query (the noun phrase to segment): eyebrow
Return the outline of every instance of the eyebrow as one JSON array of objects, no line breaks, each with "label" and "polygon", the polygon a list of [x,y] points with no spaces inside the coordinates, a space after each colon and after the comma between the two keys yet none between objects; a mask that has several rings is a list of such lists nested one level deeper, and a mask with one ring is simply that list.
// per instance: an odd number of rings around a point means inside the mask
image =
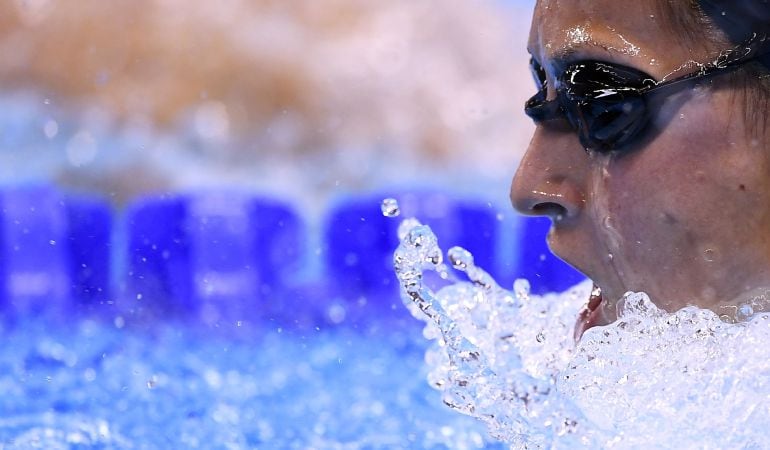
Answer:
[{"label": "eyebrow", "polygon": [[599,42],[591,41],[569,44],[552,55],[551,58],[555,66],[560,67],[564,67],[577,60],[576,55],[579,55],[587,49],[599,49],[605,52],[609,55],[623,55],[622,51],[612,46]]}]

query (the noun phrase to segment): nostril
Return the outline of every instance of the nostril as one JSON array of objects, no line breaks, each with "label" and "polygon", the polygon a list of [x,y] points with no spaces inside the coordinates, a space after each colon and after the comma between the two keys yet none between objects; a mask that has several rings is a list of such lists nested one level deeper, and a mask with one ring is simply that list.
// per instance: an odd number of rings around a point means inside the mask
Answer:
[{"label": "nostril", "polygon": [[547,216],[553,219],[560,219],[566,217],[567,211],[565,207],[557,203],[549,202],[542,202],[534,205],[531,209],[533,214],[538,215]]}]

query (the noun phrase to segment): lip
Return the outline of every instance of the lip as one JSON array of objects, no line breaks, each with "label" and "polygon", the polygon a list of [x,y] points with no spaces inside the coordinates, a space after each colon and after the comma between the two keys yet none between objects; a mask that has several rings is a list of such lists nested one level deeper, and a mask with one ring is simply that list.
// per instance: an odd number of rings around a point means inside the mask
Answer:
[{"label": "lip", "polygon": [[574,336],[575,342],[579,342],[585,332],[590,328],[606,324],[606,321],[601,307],[604,300],[601,289],[595,284],[594,285],[586,305],[581,311],[578,316],[574,331]]},{"label": "lip", "polygon": [[615,285],[610,278],[603,276],[605,272],[602,262],[597,258],[585,257],[590,251],[590,244],[591,235],[583,232],[583,228],[573,221],[566,221],[560,222],[554,221],[547,237],[549,247],[553,253],[568,264],[575,268],[593,281],[593,287],[585,305],[578,315],[574,331],[574,338],[577,343],[587,330],[594,327],[608,325],[614,321],[613,314],[607,309],[612,307],[612,300],[615,289],[610,289]]}]

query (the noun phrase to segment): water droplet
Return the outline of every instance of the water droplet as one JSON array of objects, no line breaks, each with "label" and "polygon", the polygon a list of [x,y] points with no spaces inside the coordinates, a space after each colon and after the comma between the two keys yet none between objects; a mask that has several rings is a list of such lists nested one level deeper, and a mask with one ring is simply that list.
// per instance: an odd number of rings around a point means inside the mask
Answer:
[{"label": "water droplet", "polygon": [[714,262],[715,254],[715,250],[713,249],[706,249],[704,253],[704,257],[705,261],[710,262]]},{"label": "water droplet", "polygon": [[397,234],[398,234],[399,240],[403,241],[411,230],[421,225],[419,221],[413,218],[409,218],[404,220],[399,226]]},{"label": "water droplet", "polygon": [[743,304],[738,307],[736,313],[736,320],[739,322],[744,322],[749,320],[754,314],[754,310],[752,306],[747,304]]},{"label": "water droplet", "polygon": [[400,215],[400,209],[397,200],[393,198],[387,198],[382,201],[381,206],[382,212],[385,217],[396,217]]},{"label": "water droplet", "polygon": [[340,324],[345,320],[346,314],[346,309],[342,305],[334,303],[330,306],[327,311],[327,315],[329,319],[332,323],[336,324]]},{"label": "water droplet", "polygon": [[602,225],[607,229],[613,229],[612,217],[610,216],[606,216],[602,221]]},{"label": "water droplet", "polygon": [[460,247],[454,247],[449,250],[447,254],[452,267],[458,270],[464,270],[468,268],[474,266],[474,260],[472,254],[466,250]]},{"label": "water droplet", "polygon": [[531,290],[531,287],[529,281],[525,279],[517,279],[514,283],[513,287],[515,295],[519,299],[523,299],[528,298]]},{"label": "water droplet", "polygon": [[230,117],[226,106],[224,103],[213,101],[207,101],[198,106],[195,112],[194,119],[194,126],[197,133],[202,139],[212,141],[218,141],[226,139],[229,135],[230,131]]},{"label": "water droplet", "polygon": [[66,146],[66,155],[71,165],[78,167],[90,164],[96,157],[99,149],[97,142],[91,134],[87,131],[78,131],[68,142]]},{"label": "water droplet", "polygon": [[49,120],[44,124],[43,131],[47,139],[52,139],[58,135],[59,129],[58,123],[54,120]]},{"label": "water droplet", "polygon": [[49,240],[49,244],[53,246],[57,245],[56,244],[56,241],[54,240]]}]

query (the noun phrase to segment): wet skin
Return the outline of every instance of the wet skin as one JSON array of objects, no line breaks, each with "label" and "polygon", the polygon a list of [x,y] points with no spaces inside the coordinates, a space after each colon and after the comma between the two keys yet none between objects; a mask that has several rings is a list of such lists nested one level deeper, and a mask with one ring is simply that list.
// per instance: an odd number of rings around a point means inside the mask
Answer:
[{"label": "wet skin", "polygon": [[[548,238],[552,251],[587,275],[602,289],[604,301],[591,320],[597,325],[615,320],[615,302],[629,291],[646,291],[658,306],[672,312],[690,304],[711,309],[719,314],[730,313],[731,306],[746,300],[748,294],[770,288],[770,144],[744,121],[744,96],[722,78],[674,95],[654,111],[652,131],[631,152],[606,154],[585,152],[573,130],[563,121],[539,124],[510,188],[514,207],[524,214],[550,216],[554,223]],[[529,43],[529,52],[546,70],[550,87],[564,68],[564,63],[589,59],[600,60],[628,66],[647,72],[657,80],[678,76],[696,70],[689,62],[707,63],[715,58],[714,50],[683,45],[678,37],[664,31],[653,1],[583,0],[542,0],[537,2]]]}]

